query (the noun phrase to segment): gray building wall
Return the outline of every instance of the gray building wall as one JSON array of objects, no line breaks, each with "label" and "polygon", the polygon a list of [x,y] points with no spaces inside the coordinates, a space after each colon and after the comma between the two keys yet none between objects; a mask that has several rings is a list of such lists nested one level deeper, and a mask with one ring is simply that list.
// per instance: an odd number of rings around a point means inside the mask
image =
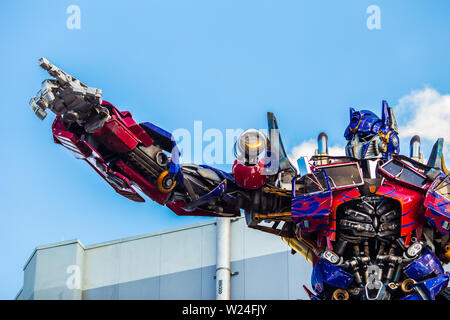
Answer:
[{"label": "gray building wall", "polygon": [[[22,290],[17,295],[16,299],[215,299],[216,225],[214,221],[180,228],[112,241],[84,247],[78,240],[67,241],[45,246],[37,247],[24,267],[24,282]],[[231,299],[306,299],[307,297],[302,287],[303,283],[309,286],[311,265],[300,256],[291,254],[290,249],[279,237],[248,228],[243,218],[237,218],[231,222],[231,269],[235,275],[231,277]]]}]

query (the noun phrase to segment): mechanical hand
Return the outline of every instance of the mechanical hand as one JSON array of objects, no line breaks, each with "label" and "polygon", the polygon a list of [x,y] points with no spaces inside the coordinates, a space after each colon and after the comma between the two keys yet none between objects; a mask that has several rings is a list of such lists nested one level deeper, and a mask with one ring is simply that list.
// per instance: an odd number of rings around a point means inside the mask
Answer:
[{"label": "mechanical hand", "polygon": [[39,65],[49,73],[55,79],[47,79],[42,82],[42,89],[38,91],[37,95],[30,100],[30,107],[39,119],[43,120],[47,114],[46,109],[50,109],[54,113],[62,117],[64,123],[68,125],[75,122],[82,127],[89,133],[94,132],[103,126],[104,122],[110,117],[107,108],[101,106],[102,100],[102,92],[100,89],[89,87],[77,79],[61,70],[44,58],[39,58]]}]

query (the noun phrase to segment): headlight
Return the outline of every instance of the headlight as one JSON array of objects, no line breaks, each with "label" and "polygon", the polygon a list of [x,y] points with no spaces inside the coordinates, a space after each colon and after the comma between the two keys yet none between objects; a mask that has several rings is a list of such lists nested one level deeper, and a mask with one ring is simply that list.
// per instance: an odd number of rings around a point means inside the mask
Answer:
[{"label": "headlight", "polygon": [[236,159],[246,165],[252,166],[257,164],[260,157],[267,148],[267,139],[266,135],[262,132],[258,130],[254,129],[249,129],[241,134],[235,145],[235,153]]}]

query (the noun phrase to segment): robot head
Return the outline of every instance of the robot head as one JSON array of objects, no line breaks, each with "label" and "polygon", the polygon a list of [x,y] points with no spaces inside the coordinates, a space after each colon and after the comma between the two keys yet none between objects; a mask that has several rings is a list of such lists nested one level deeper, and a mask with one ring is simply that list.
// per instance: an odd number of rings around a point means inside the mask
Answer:
[{"label": "robot head", "polygon": [[390,159],[394,153],[399,153],[399,147],[398,128],[392,108],[388,106],[387,102],[383,100],[382,105],[382,117],[381,119],[371,111],[366,110],[356,111],[350,107],[350,122],[344,133],[345,138],[348,142],[346,146],[346,155],[356,158],[360,160],[365,159],[382,159],[386,161]]}]

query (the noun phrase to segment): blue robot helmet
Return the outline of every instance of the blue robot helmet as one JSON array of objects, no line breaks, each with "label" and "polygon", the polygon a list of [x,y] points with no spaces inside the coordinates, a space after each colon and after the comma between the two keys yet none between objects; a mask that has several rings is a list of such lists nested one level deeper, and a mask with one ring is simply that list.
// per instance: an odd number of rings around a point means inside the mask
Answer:
[{"label": "blue robot helmet", "polygon": [[398,128],[392,108],[388,106],[387,102],[383,100],[382,105],[382,115],[381,119],[375,114],[368,110],[363,110],[357,111],[350,107],[350,121],[345,131],[344,136],[348,142],[346,148],[346,155],[356,158],[360,160],[365,159],[382,159],[386,161],[390,159],[394,153],[399,153],[399,149]]}]

